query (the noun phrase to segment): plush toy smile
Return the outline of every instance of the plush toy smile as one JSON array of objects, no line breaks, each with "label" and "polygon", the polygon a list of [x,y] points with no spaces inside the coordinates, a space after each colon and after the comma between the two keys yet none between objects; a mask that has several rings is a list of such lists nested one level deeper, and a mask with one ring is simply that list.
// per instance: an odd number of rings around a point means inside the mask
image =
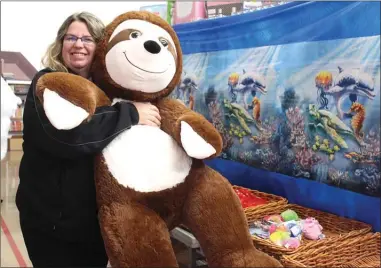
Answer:
[{"label": "plush toy smile", "polygon": [[127,55],[125,50],[123,53],[125,56],[128,62],[135,67],[143,71],[150,73],[163,73],[167,71],[168,69],[168,68],[163,71],[150,71],[143,69],[138,66],[134,64],[129,60]]},{"label": "plush toy smile", "polygon": [[[149,93],[159,92],[169,84],[173,78],[176,72],[176,62],[177,54],[174,43],[170,35],[165,30],[158,26],[149,22],[135,19],[126,21],[120,24],[115,30],[109,40],[105,61],[107,71],[114,82],[127,89]],[[124,69],[119,67],[124,65]]]}]

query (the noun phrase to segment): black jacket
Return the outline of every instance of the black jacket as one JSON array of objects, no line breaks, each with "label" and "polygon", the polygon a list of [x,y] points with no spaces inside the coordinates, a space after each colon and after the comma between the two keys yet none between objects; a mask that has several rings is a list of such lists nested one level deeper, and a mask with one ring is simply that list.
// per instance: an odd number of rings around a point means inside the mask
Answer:
[{"label": "black jacket", "polygon": [[100,152],[105,147],[122,131],[129,128],[138,122],[138,114],[134,105],[127,103],[118,103],[111,107],[101,107],[97,109],[91,121],[81,125],[71,130],[57,130],[50,124],[38,99],[35,95],[36,83],[39,77],[48,72],[53,72],[49,69],[45,69],[37,73],[32,82],[26,99],[23,120],[24,124],[23,139],[23,149],[24,153],[21,161],[19,173],[20,183],[16,197],[16,204],[20,213],[20,222],[24,229],[31,229],[38,228],[58,237],[70,240],[90,240],[99,235],[95,194],[94,171],[94,155]]}]

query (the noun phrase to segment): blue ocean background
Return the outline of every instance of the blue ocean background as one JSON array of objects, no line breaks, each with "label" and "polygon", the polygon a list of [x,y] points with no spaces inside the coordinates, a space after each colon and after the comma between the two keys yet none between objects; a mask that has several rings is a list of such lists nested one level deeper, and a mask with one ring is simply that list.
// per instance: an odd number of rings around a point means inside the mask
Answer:
[{"label": "blue ocean background", "polygon": [[[184,56],[184,79],[195,84],[193,98],[185,97],[185,103],[210,120],[222,134],[224,141],[224,151],[219,158],[206,161],[208,165],[220,172],[233,184],[285,197],[289,202],[371,224],[376,232],[381,229],[380,207],[380,38],[380,13],[381,3],[377,1],[293,1],[283,5],[242,15],[175,25],[174,29],[178,35]],[[316,74],[323,72],[322,78],[330,73],[333,84],[339,73],[339,67],[345,72],[362,73],[372,79],[374,99],[357,97],[358,107],[364,108],[365,114],[362,128],[364,139],[369,145],[366,150],[349,137],[343,136],[349,149],[341,149],[332,156],[314,150],[316,134],[332,143],[325,133],[314,133],[307,125],[310,120],[305,111],[310,103],[328,102],[326,112],[337,114],[335,100],[332,96],[320,97],[315,82]],[[256,127],[248,123],[252,135],[245,135],[240,131],[230,129],[233,122],[237,126],[229,112],[234,95],[229,92],[228,79],[235,71],[241,77],[244,70],[264,76],[268,94],[255,93],[260,102],[260,118],[263,124],[271,127],[268,135],[254,143],[250,136],[261,136]],[[297,140],[308,144],[308,148],[296,147],[292,131],[293,125],[289,120],[299,123]],[[341,108],[346,113],[355,98],[344,98]],[[346,118],[342,122],[350,129],[352,119]],[[255,114],[253,109],[245,109],[252,119]],[[294,107],[291,114],[284,110]],[[247,100],[250,104],[253,96],[249,95]],[[236,105],[242,104],[239,96]],[[235,137],[228,137],[232,131]],[[319,163],[317,156],[322,158]]]},{"label": "blue ocean background", "polygon": [[[229,99],[228,77],[234,72],[242,76],[245,72],[260,75],[264,79],[268,94],[255,93],[261,103],[261,115],[262,121],[268,118],[280,118],[282,114],[282,98],[287,90],[293,90],[298,100],[297,105],[304,117],[308,117],[308,104],[314,104],[319,106],[318,97],[318,91],[315,81],[316,75],[321,71],[326,71],[332,74],[332,84],[334,84],[340,68],[345,71],[358,72],[364,72],[372,78],[374,85],[373,92],[376,96],[373,100],[359,96],[356,100],[363,105],[366,111],[366,115],[362,129],[366,133],[373,131],[379,133],[380,127],[380,36],[306,42],[301,42],[288,44],[190,54],[184,56],[184,76],[191,77],[197,86],[194,96],[196,100],[194,109],[209,118],[208,108],[205,102],[205,95],[211,87],[217,94],[221,104],[223,99]],[[335,172],[340,176],[346,175],[345,179],[340,179],[339,187],[370,195],[379,195],[380,183],[379,165],[376,170],[372,164],[371,170],[356,176],[354,172],[358,169],[365,169],[370,167],[360,166],[344,156],[345,151],[336,153],[334,160],[325,162],[324,168],[320,175],[305,175],[309,179],[313,179],[326,183],[332,184],[328,170]],[[223,157],[227,159],[247,163],[256,167],[295,176],[295,174],[274,166],[264,167],[260,159],[254,159],[255,155],[266,149],[251,142],[248,135],[241,140],[235,139],[233,145],[225,151]],[[365,173],[373,177],[375,172],[378,183],[372,191],[366,190],[366,179],[362,177]],[[354,139],[344,138],[348,145],[346,152],[361,152],[358,144]],[[337,114],[335,99],[327,95],[328,102],[327,109],[333,114]],[[343,111],[349,111],[352,102],[347,96],[341,106]],[[347,118],[342,120],[347,126],[351,128],[351,119]],[[260,134],[256,128],[251,126],[252,134],[256,135]],[[276,148],[273,152],[281,157],[281,148]],[[239,157],[240,152],[246,154],[245,159]],[[299,149],[290,148],[295,155]],[[242,99],[238,98],[237,103],[243,105]],[[282,165],[293,165],[292,161]],[[223,119],[226,128],[229,123]],[[249,96],[248,102],[249,104],[253,96]],[[303,177],[306,173],[302,173],[297,176]],[[306,135],[310,132],[306,128]],[[309,124],[307,118],[305,124]],[[375,164],[379,163],[377,158]],[[247,110],[250,115],[251,110]],[[330,138],[326,136],[322,138]]]}]

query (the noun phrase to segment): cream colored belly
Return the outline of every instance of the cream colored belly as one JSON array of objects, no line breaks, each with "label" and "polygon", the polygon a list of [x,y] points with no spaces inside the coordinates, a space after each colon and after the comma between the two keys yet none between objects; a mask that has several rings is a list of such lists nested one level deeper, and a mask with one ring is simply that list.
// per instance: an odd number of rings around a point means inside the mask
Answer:
[{"label": "cream colored belly", "polygon": [[158,191],[171,188],[184,181],[190,170],[191,166],[192,160],[174,140],[174,139],[160,129],[156,127],[137,125],[129,129],[118,135],[103,151],[104,157],[109,170],[114,177],[120,184],[131,188],[141,192],[147,192]]}]

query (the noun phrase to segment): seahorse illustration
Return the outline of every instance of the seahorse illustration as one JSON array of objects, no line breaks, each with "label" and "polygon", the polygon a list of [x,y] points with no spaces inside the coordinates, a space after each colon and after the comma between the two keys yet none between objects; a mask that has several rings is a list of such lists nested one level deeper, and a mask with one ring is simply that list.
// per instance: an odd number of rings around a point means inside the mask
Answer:
[{"label": "seahorse illustration", "polygon": [[364,136],[364,132],[362,131],[363,123],[365,119],[365,109],[363,105],[357,102],[354,102],[351,107],[348,114],[352,114],[354,113],[351,120],[351,126],[354,132],[354,134],[356,138],[358,141],[362,141]]},{"label": "seahorse illustration", "polygon": [[258,97],[254,97],[252,101],[253,107],[253,117],[255,121],[259,124],[261,124],[260,115],[261,112],[260,101]]}]

